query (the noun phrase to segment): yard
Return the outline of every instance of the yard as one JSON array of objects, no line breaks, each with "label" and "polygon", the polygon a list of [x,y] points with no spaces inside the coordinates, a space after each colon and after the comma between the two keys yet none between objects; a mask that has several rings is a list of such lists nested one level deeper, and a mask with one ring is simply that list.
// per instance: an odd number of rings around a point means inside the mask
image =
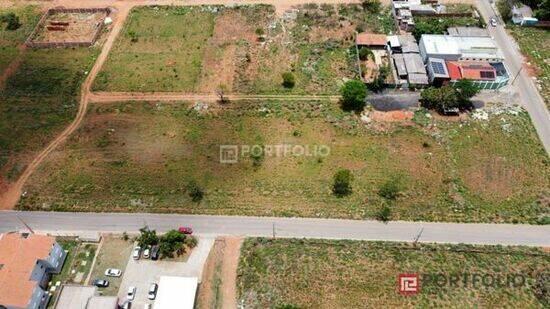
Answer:
[{"label": "yard", "polygon": [[[360,29],[386,33],[392,30],[393,23],[388,11],[378,15],[365,12],[360,5],[321,5],[312,4],[297,7],[278,17],[273,6],[259,5],[225,7],[221,6],[165,7],[160,6],[135,8],[131,13],[123,31],[94,85],[94,91],[171,91],[211,93],[221,86],[234,93],[275,94],[279,93],[310,94],[337,93],[344,79],[356,77],[357,69],[354,60],[353,38],[355,29]],[[291,90],[282,86],[282,75],[285,71],[294,74],[296,84]]]},{"label": "yard", "polygon": [[[549,305],[546,289],[549,280],[545,275],[550,258],[549,253],[537,248],[418,244],[348,241],[261,239],[246,239],[242,248],[238,274],[238,299],[247,308],[321,308],[442,307],[478,307],[545,308]],[[469,284],[462,281],[468,275],[488,275],[496,278],[517,275],[525,276],[525,284],[516,286],[486,286]],[[420,292],[412,296],[404,296],[398,293],[398,275],[414,273],[420,274]],[[442,275],[444,279],[459,275],[461,279],[458,285],[437,284],[423,280],[425,274]]]},{"label": "yard", "polygon": [[[420,113],[414,122],[395,124],[384,130],[362,124],[357,116],[342,111],[336,103],[324,102],[260,101],[236,101],[226,105],[211,104],[205,113],[194,104],[183,102],[171,104],[144,102],[104,104],[92,106],[84,123],[65,145],[57,149],[30,179],[25,189],[27,195],[21,199],[18,208],[34,210],[154,212],[278,216],[329,217],[361,219],[377,217],[383,206],[389,206],[394,220],[405,220],[536,223],[548,220],[549,161],[536,136],[527,114],[518,110],[491,115],[488,120],[469,119],[462,122],[438,120]],[[244,156],[235,164],[220,164],[220,145],[305,145],[310,148],[310,155]],[[331,193],[332,178],[336,171],[343,168],[350,169],[354,177],[352,194],[341,199]],[[386,198],[379,191],[388,183],[395,184],[399,192],[395,198]],[[205,192],[202,201],[193,201],[190,186],[194,181]],[[313,155],[314,148],[325,145],[331,149],[328,155]]]},{"label": "yard", "polygon": [[540,93],[548,106],[550,106],[550,49],[547,47],[550,46],[550,30],[542,28],[512,26],[508,28],[510,32],[518,43],[523,53],[527,57],[527,61],[531,64],[530,69],[531,69],[530,73],[538,77],[537,85],[538,85]]},{"label": "yard", "polygon": [[35,152],[42,149],[57,134],[71,122],[75,115],[78,107],[78,96],[80,92],[80,86],[97,55],[97,48],[73,48],[69,49],[54,49],[26,50],[17,69],[7,80],[4,89],[0,93],[0,188],[3,182],[13,182],[23,170],[28,161],[34,156]]}]

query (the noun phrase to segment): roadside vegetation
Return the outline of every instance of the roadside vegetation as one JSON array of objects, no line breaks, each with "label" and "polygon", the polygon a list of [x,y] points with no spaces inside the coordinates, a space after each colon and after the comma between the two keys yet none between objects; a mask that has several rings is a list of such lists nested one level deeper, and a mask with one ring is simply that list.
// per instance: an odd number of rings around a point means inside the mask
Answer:
[{"label": "roadside vegetation", "polygon": [[[380,129],[375,124],[366,127],[356,114],[342,111],[337,102],[257,101],[233,101],[227,104],[211,104],[206,112],[196,104],[182,102],[171,104],[139,102],[92,105],[84,124],[66,143],[50,156],[28,182],[18,208],[36,210],[162,212],[243,215],[361,218],[387,218],[399,220],[544,223],[548,217],[549,161],[525,112],[516,110],[492,114],[485,119],[466,119],[461,122],[442,120],[426,111],[417,113],[413,121]],[[280,144],[307,145],[313,153],[315,146],[326,145],[331,149],[329,155],[305,156],[240,155],[236,164],[220,164],[220,145],[276,145]],[[349,170],[349,176],[334,177],[338,170]]]},{"label": "roadside vegetation", "polygon": [[547,106],[550,107],[550,63],[548,59],[550,59],[550,34],[550,30],[542,28],[511,26],[508,29],[518,43],[522,51],[530,65],[530,74],[535,75],[537,79],[536,83],[539,88],[540,94],[545,101]]},{"label": "roadside vegetation", "polygon": [[[515,307],[544,308],[549,305],[546,268],[550,260],[550,255],[542,249],[535,248],[488,246],[387,243],[379,242],[274,239],[252,238],[244,241],[238,273],[238,302],[249,308],[334,308],[431,307]],[[447,284],[439,286],[426,280],[420,280],[421,289],[417,295],[405,296],[398,293],[398,274],[432,274],[445,276],[470,274],[498,276],[521,275],[526,277],[526,284],[520,287],[476,286],[459,284],[456,288]]]},{"label": "roadside vegetation", "polygon": [[363,8],[361,4],[323,5],[307,4],[288,11],[281,17],[276,14],[273,5],[255,5],[228,7],[218,6],[170,7],[155,6],[135,8],[131,13],[123,31],[94,85],[94,91],[177,91],[201,93],[215,92],[224,84],[224,93],[281,94],[337,94],[344,81],[357,76],[353,43],[355,30],[387,33],[393,30],[393,22],[389,11],[384,8]]}]

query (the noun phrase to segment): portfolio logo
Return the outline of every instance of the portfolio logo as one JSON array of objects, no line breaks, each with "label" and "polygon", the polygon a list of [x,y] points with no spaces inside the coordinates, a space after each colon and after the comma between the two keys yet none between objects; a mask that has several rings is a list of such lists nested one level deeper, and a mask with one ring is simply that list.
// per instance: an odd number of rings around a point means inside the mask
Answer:
[{"label": "portfolio logo", "polygon": [[399,292],[403,295],[413,295],[417,294],[420,290],[420,282],[419,275],[417,274],[399,274],[398,279],[398,284]]}]

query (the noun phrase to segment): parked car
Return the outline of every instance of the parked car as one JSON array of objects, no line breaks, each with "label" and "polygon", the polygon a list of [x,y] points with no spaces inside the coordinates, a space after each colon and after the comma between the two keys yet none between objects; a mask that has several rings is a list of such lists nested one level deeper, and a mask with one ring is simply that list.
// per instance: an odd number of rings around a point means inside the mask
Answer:
[{"label": "parked car", "polygon": [[127,295],[127,299],[130,300],[134,300],[136,292],[136,287],[134,286],[130,286],[128,289]]},{"label": "parked car", "polygon": [[142,256],[142,257],[146,259],[150,258],[150,252],[151,248],[152,247],[148,246],[144,249]]},{"label": "parked car", "polygon": [[118,269],[110,268],[105,271],[105,276],[116,277],[120,277],[122,273],[122,271]]},{"label": "parked car", "polygon": [[109,285],[109,281],[102,279],[97,279],[95,280],[94,280],[92,284],[97,287],[101,287],[100,288],[104,287],[108,287]]},{"label": "parked car", "polygon": [[152,260],[158,260],[159,256],[160,245],[155,245],[153,246],[152,246],[150,255]]},{"label": "parked car", "polygon": [[152,305],[148,303],[144,305],[144,309],[151,309],[152,307]]},{"label": "parked car", "polygon": [[153,300],[156,298],[157,291],[158,289],[158,285],[156,283],[152,283],[150,286],[148,294],[148,299]]},{"label": "parked car", "polygon": [[185,234],[189,234],[189,235],[193,233],[193,231],[191,227],[179,227],[178,230],[180,233]]},{"label": "parked car", "polygon": [[128,301],[122,306],[122,309],[131,309],[132,305],[132,302]]},{"label": "parked car", "polygon": [[137,246],[136,246],[133,251],[132,256],[134,260],[139,260],[141,253],[141,247]]},{"label": "parked car", "polygon": [[496,27],[497,25],[497,21],[494,17],[490,19],[490,23],[492,27]]}]

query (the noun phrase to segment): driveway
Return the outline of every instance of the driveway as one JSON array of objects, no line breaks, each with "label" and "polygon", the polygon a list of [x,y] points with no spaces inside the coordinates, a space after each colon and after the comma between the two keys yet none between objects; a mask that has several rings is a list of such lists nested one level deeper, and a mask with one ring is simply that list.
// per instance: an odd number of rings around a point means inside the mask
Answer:
[{"label": "driveway", "polygon": [[118,294],[121,305],[126,299],[126,294],[129,287],[136,286],[136,294],[133,303],[133,308],[143,308],[144,304],[155,302],[147,299],[149,287],[153,283],[158,283],[161,276],[171,276],[198,277],[200,283],[204,266],[211,248],[214,242],[214,238],[210,237],[199,237],[198,246],[194,248],[186,262],[179,262],[144,259],[134,260],[130,255]]}]

